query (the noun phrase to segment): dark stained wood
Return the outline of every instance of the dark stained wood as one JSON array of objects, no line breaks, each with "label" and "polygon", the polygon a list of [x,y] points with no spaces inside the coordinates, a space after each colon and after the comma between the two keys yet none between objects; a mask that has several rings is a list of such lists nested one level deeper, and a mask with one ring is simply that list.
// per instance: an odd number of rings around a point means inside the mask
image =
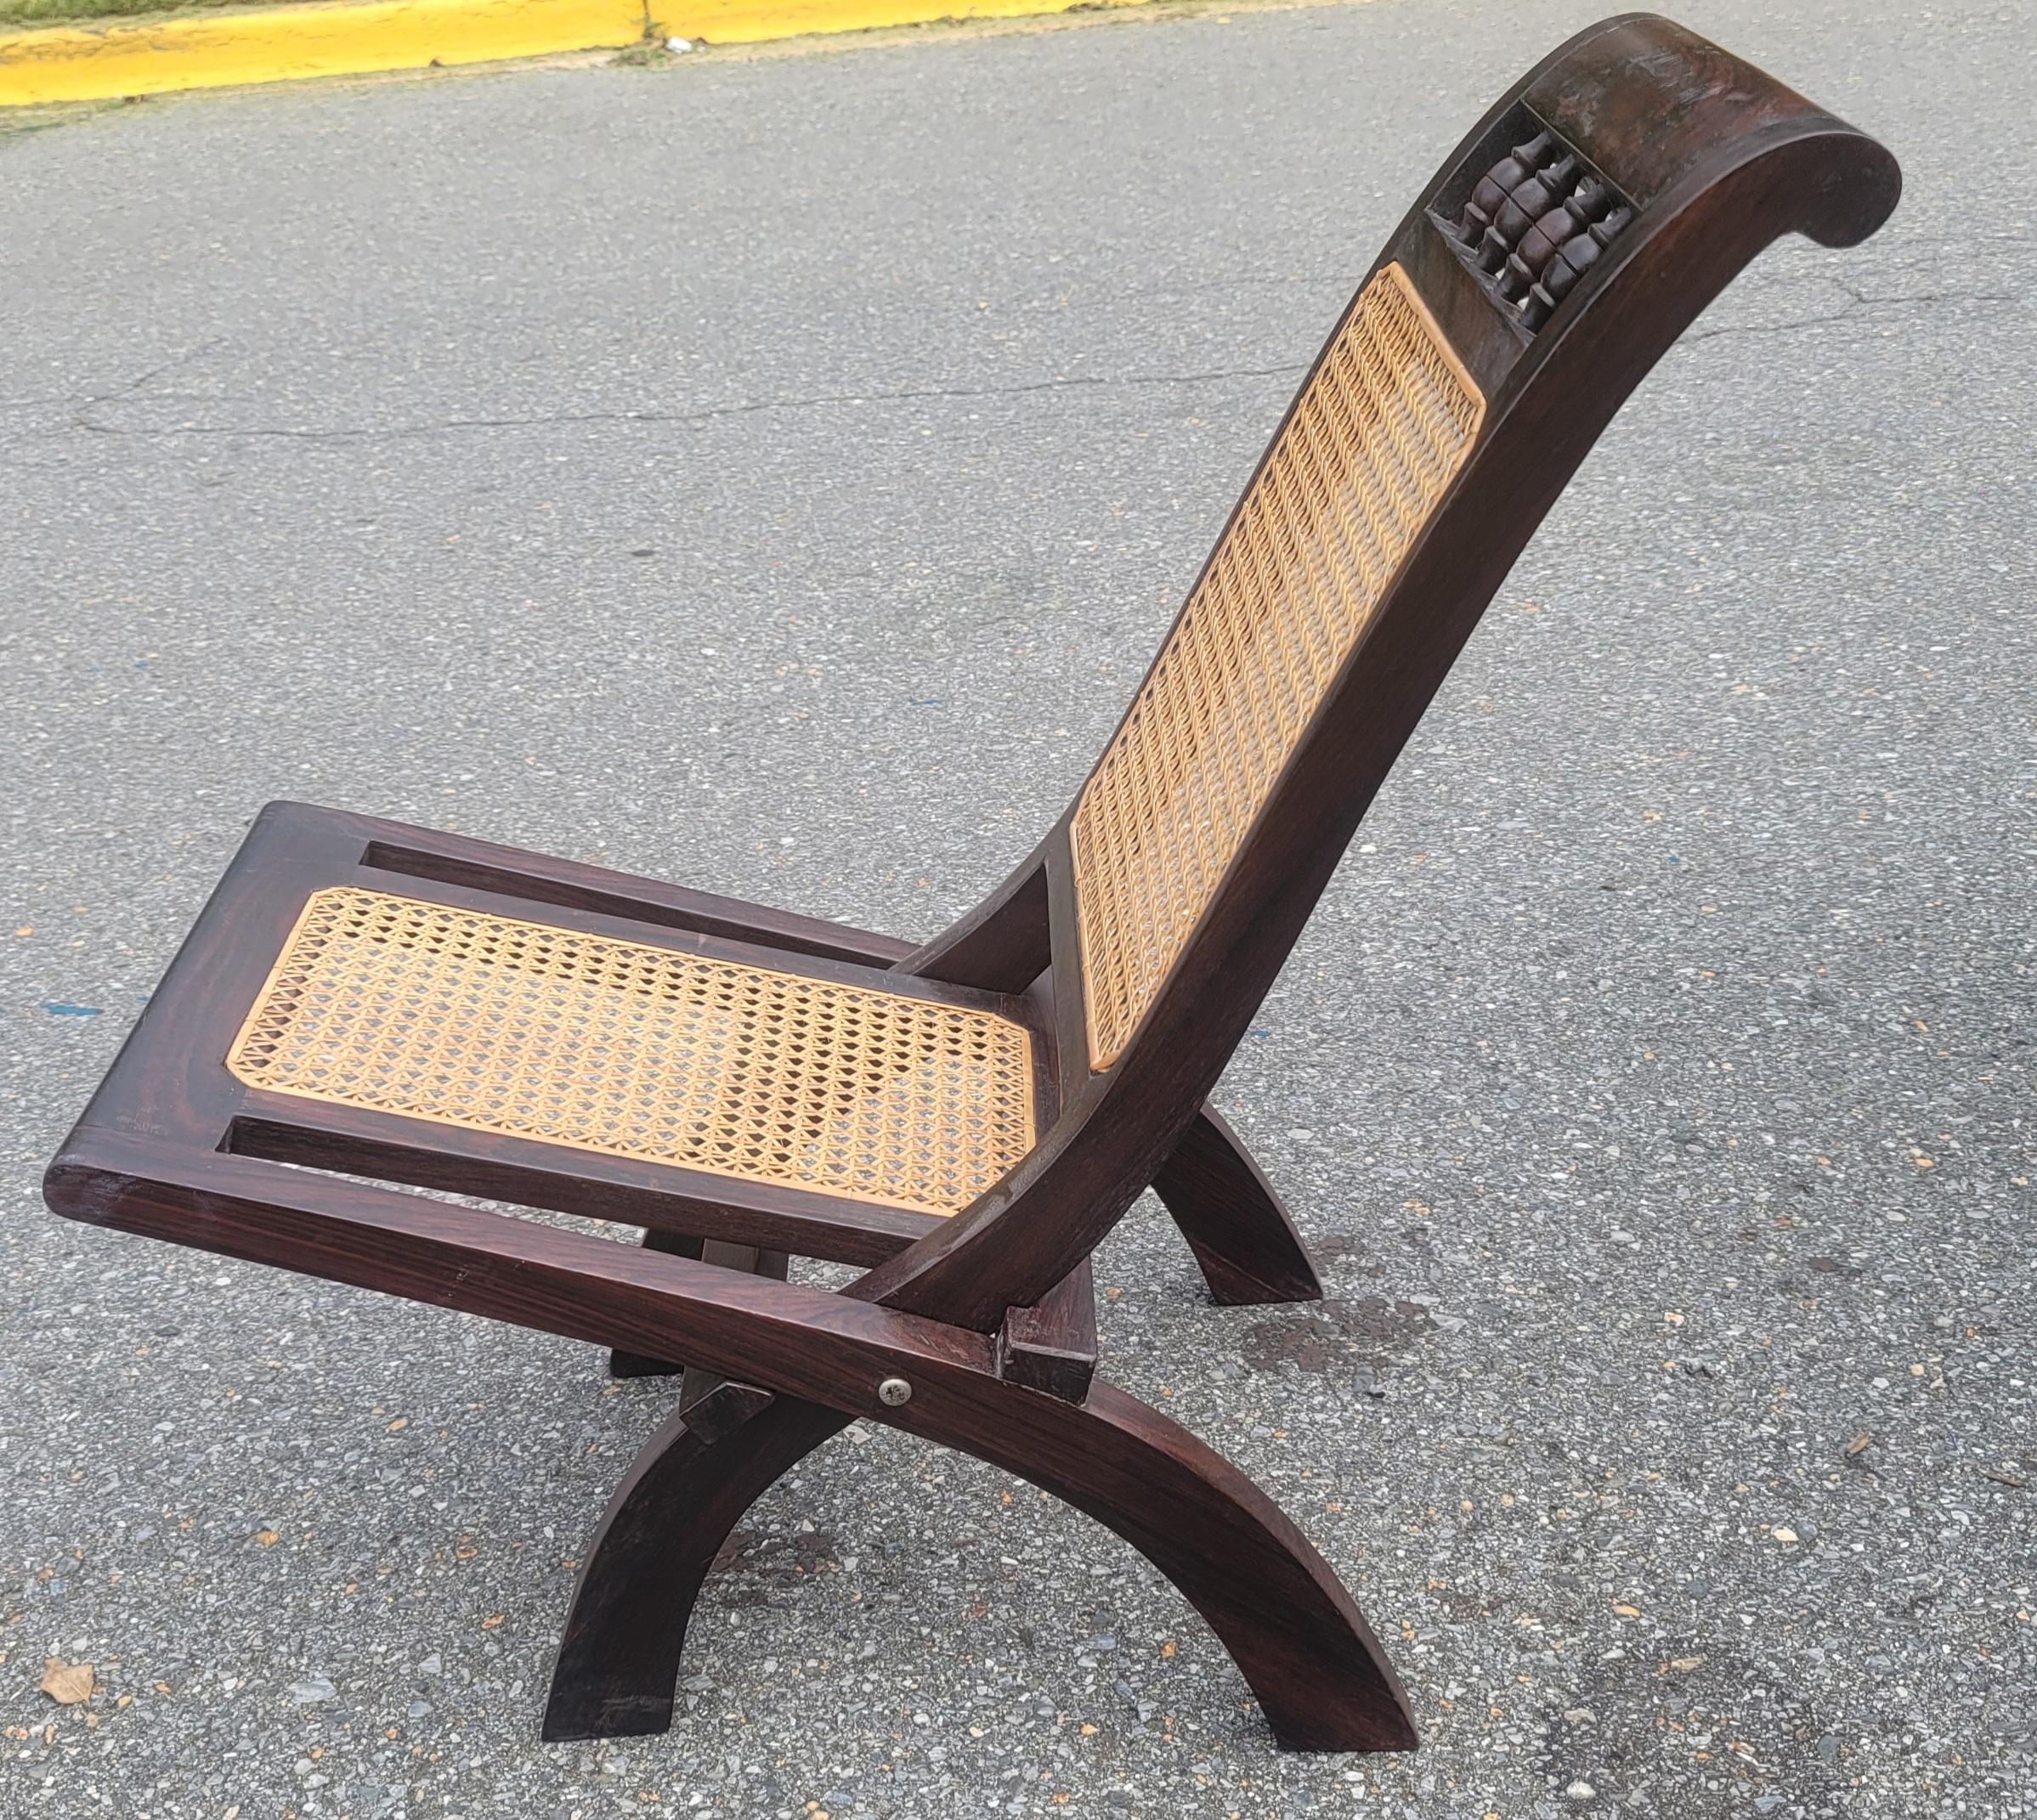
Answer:
[{"label": "dark stained wood", "polygon": [[[1666,20],[1629,14],[1582,31],[1508,90],[1444,163],[1379,256],[1404,269],[1486,400],[1478,440],[1395,574],[1131,1038],[1108,1070],[1090,1069],[1067,815],[977,910],[925,945],[392,822],[284,802],[264,810],[45,1181],[49,1205],[63,1214],[608,1346],[622,1368],[686,1369],[679,1411],[633,1467],[585,1565],[546,1722],[549,1737],[654,1729],[666,1723],[687,1616],[727,1530],[762,1488],[854,1417],[882,1422],[1026,1476],[1130,1539],[1206,1616],[1240,1665],[1282,1743],[1308,1749],[1402,1748],[1414,1740],[1406,1701],[1356,1608],[1311,1548],[1247,1480],[1165,1419],[1096,1380],[1091,1252],[1149,1184],[1159,1190],[1219,1301],[1305,1299],[1321,1291],[1291,1219],[1240,1143],[1206,1102],[1371,801],[1520,550],[1616,410],[1689,322],[1768,243],[1791,231],[1847,246],[1873,233],[1896,204],[1900,175],[1885,149],[1765,75]],[[241,1089],[223,1066],[229,1044],[308,892],[354,879],[425,897],[998,1011],[1033,1032],[1040,1137],[1033,1154],[968,1209],[946,1219]],[[377,1179],[645,1227],[641,1247],[378,1185]],[[869,1269],[841,1294],[791,1284],[765,1252],[836,1258]]]},{"label": "dark stained wood", "polygon": [[1220,1115],[1205,1104],[1151,1183],[1192,1249],[1214,1302],[1223,1306],[1320,1300],[1322,1287],[1300,1235],[1271,1184]]},{"label": "dark stained wood", "polygon": [[1055,993],[1055,1043],[1057,1054],[1068,1058],[1068,1068],[1061,1085],[1063,1111],[1093,1104],[1102,1083],[1093,1071],[1085,1071],[1087,998],[1080,955],[1074,871],[1069,831],[1072,808],[1043,839],[1040,854],[1046,879],[1052,963],[1050,970]]},{"label": "dark stained wood", "polygon": [[1474,277],[1490,308],[1523,342],[1546,324],[1554,308],[1634,218],[1633,204],[1586,156],[1523,104],[1502,122],[1492,138],[1446,182],[1429,210],[1440,241]]},{"label": "dark stained wood", "polygon": [[597,912],[797,953],[886,968],[913,951],[913,944],[821,919],[757,906],[585,864],[535,855],[497,845],[362,816],[344,817],[364,840],[361,864],[410,879],[464,885],[535,903]]},{"label": "dark stained wood", "polygon": [[45,1178],[45,1198],[65,1216],[474,1314],[656,1358],[677,1359],[728,1378],[804,1391],[854,1414],[887,1415],[875,1388],[886,1376],[925,1371],[934,1359],[994,1377],[990,1337],[850,1297],[465,1206],[217,1152],[188,1151],[114,1133],[83,1133],[60,1154]]},{"label": "dark stained wood", "polygon": [[[726,1269],[758,1275],[784,1281],[788,1276],[789,1259],[786,1252],[761,1251],[755,1247],[646,1230],[641,1241],[648,1250],[702,1261]],[[638,1354],[620,1350],[610,1352],[609,1376],[619,1380],[683,1375],[679,1408],[682,1414],[690,1413],[710,1394],[729,1382],[675,1361],[648,1358]]]},{"label": "dark stained wood", "polygon": [[993,1359],[999,1375],[1072,1402],[1082,1402],[1088,1393],[1096,1365],[1098,1348],[1095,1294],[1090,1263],[1087,1260],[1037,1306],[1009,1309],[999,1336]]},{"label": "dark stained wood", "polygon": [[784,1472],[846,1426],[850,1417],[821,1405],[781,1396],[750,1410],[732,1432],[704,1435],[677,1412],[637,1454],[583,1556],[557,1659],[541,1733],[548,1742],[661,1732],[670,1727],[687,1630],[703,1585],[724,1544],[752,1503]]},{"label": "dark stained wood", "polygon": [[308,892],[334,881],[331,841],[313,812],[274,804],[261,813],[156,991],[151,995],[80,1122],[79,1130],[103,1128],[210,1149],[222,1142],[240,1104],[240,1090],[223,1065],[231,1043]]},{"label": "dark stained wood", "polygon": [[[732,1393],[720,1398],[717,1406],[726,1408],[738,1402],[748,1406],[769,1393],[707,1371],[687,1365],[683,1371],[678,1411],[699,1430],[710,1421],[702,1406],[721,1392]],[[789,1258],[786,1252],[761,1251],[755,1247],[710,1241],[704,1241],[700,1255],[703,1262],[721,1269],[784,1281],[788,1280]]]},{"label": "dark stained wood", "polygon": [[1523,342],[1514,329],[1492,308],[1474,270],[1440,234],[1412,239],[1401,252],[1400,263],[1466,366],[1489,398],[1498,388],[1519,358]]},{"label": "dark stained wood", "polygon": [[[1717,155],[1804,129],[1851,131],[1796,92],[1729,53],[1672,21],[1646,14],[1610,19],[1581,34],[1523,83],[1522,101],[1573,144],[1604,151],[1598,162],[1637,205],[1649,208],[1688,180],[1716,181]],[[1864,239],[1895,205],[1895,163],[1884,151],[1876,161],[1883,178],[1859,188],[1842,206],[1865,223],[1853,237]],[[1819,198],[1796,198],[1793,206],[1817,207]]]},{"label": "dark stained wood", "polygon": [[773,1401],[773,1393],[756,1387],[726,1380],[716,1380],[691,1402],[683,1396],[676,1412],[702,1440],[710,1443],[734,1432]]},{"label": "dark stained wood", "polygon": [[[1297,1750],[1410,1749],[1417,1738],[1404,1692],[1355,1604],[1312,1546],[1253,1484],[1168,1418],[1103,1383],[1081,1405],[1007,1382],[1003,1400],[957,1427],[931,1419],[917,1393],[897,1424],[1021,1476],[1110,1526],[1167,1575],[1216,1632],[1258,1699],[1277,1741]],[[641,1454],[582,1567],[547,1709],[545,1736],[557,1739],[661,1729],[668,1721],[685,1627],[716,1552],[756,1495],[844,1424],[839,1414],[782,1397],[734,1432],[706,1444],[676,1418]]]},{"label": "dark stained wood", "polygon": [[[663,925],[622,910],[552,903],[542,920],[549,925],[751,966],[794,971],[801,976],[891,993],[936,1003],[964,1006],[1031,1024],[1038,1009],[1023,987],[1011,993],[988,991],[838,957],[798,952],[796,967],[789,964],[795,951],[724,935]],[[401,888],[406,898],[495,915],[530,917],[529,902],[497,890],[440,880],[412,879]],[[365,864],[350,879],[374,889],[390,889],[392,880]]]},{"label": "dark stained wood", "polygon": [[236,1154],[657,1229],[675,1235],[713,1238],[863,1266],[881,1262],[938,1227],[941,1217],[710,1175],[637,1159],[608,1156],[506,1135],[469,1131],[361,1109],[312,1102],[252,1090],[244,1092],[225,1144]]},{"label": "dark stained wood", "polygon": [[[1442,240],[1429,207],[1462,162],[1523,98],[1564,88],[1574,56],[1645,91],[1616,116],[1620,136],[1610,139],[1567,115],[1574,141],[1626,194],[1653,196],[1532,337],[1521,341],[1491,393],[1480,440],[1398,570],[1125,1054],[1085,1089],[1064,1078],[1061,1123],[1014,1176],[968,1212],[877,1268],[853,1292],[989,1332],[1010,1305],[1035,1300],[1090,1251],[1154,1178],[1248,1026],[1371,800],[1525,542],[1615,410],[1675,338],[1748,261],[1780,235],[1796,230],[1835,246],[1863,240],[1887,217],[1900,186],[1893,159],[1875,142],[1670,22],[1643,16],[1593,28],[1555,54],[1492,110],[1413,207],[1374,267],[1400,258],[1423,293],[1424,252]],[[1652,139],[1650,94],[1669,109],[1679,174],[1661,180],[1662,143]],[[1055,972],[1074,964],[1059,919],[1054,924]]]},{"label": "dark stained wood", "polygon": [[[308,893],[337,884],[390,882],[361,861],[374,842],[402,834],[411,850],[434,838],[497,856],[492,877],[509,875],[502,851],[340,811],[285,802],[265,808],[106,1077],[83,1121],[195,1146],[423,1187],[862,1265],[879,1263],[939,1226],[936,1216],[538,1142],[241,1088],[220,1065]],[[1036,1030],[1040,1118],[1054,1112],[1051,1010],[1038,994],[1004,995],[895,975],[885,969],[907,946],[869,936],[867,962],[801,955],[800,969],[851,983],[982,1006]],[[648,916],[561,905],[546,913],[562,925],[766,965],[788,966],[792,952],[662,926]],[[532,908],[478,888],[419,879],[406,894],[512,915]],[[603,902],[619,902],[622,876],[571,866],[575,876],[601,879]]]},{"label": "dark stained wood", "polygon": [[1051,959],[1044,866],[1035,855],[982,905],[933,941],[895,961],[895,970],[927,980],[947,981],[1004,993],[1022,993],[1045,971]]},{"label": "dark stained wood", "polygon": [[[620,1380],[682,1375],[687,1369],[682,1361],[655,1359],[625,1349],[611,1349],[608,1370],[612,1378]],[[705,1241],[698,1237],[682,1235],[647,1228],[641,1241],[647,1249],[673,1256],[703,1260]]]},{"label": "dark stained wood", "polygon": [[[273,1166],[235,1156],[187,1156],[173,1167],[158,1145],[106,1135],[59,1158],[45,1184],[52,1206],[70,1216],[453,1308],[744,1376],[766,1389],[824,1404],[840,1417],[871,1416],[1017,1473],[1107,1523],[1159,1567],[1220,1635],[1284,1743],[1314,1749],[1404,1748],[1414,1740],[1404,1696],[1355,1605],[1314,1549],[1247,1478],[1166,1418],[1101,1384],[1080,1405],[996,1373],[992,1344],[982,1336],[831,1293],[365,1184],[329,1180],[279,1184]],[[646,1502],[684,1497],[688,1512],[724,1515],[761,1468],[719,1469],[746,1422],[704,1447],[686,1444],[681,1486],[645,1461]],[[617,1610],[605,1591],[586,1628],[612,1642],[671,1614]],[[609,1695],[596,1705],[620,1716],[647,1707]],[[908,1400],[888,1402],[879,1387],[900,1378],[912,1387]],[[708,1539],[693,1534],[683,1544],[684,1562],[697,1564]],[[735,1470],[736,1491],[712,1490],[719,1470]],[[775,1474],[787,1444],[781,1436],[764,1463]],[[624,1557],[641,1559],[642,1541],[622,1542]],[[144,1158],[156,1179],[142,1183],[133,1167]],[[665,1432],[669,1449],[684,1431],[683,1419]],[[799,1434],[833,1432],[816,1419]]]}]

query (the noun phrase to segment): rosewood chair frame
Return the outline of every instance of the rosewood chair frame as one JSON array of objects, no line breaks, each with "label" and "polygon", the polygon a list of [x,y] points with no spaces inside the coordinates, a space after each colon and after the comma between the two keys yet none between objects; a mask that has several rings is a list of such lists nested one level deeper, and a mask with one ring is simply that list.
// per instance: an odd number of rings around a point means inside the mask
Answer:
[{"label": "rosewood chair frame", "polygon": [[[584,1560],[544,1721],[548,1738],[651,1732],[668,1726],[686,1622],[721,1542],[761,1490],[855,1418],[883,1422],[1018,1473],[1116,1529],[1173,1581],[1231,1650],[1282,1745],[1324,1750],[1408,1748],[1416,1731],[1395,1675],[1336,1575],[1254,1484],[1168,1418],[1097,1379],[1090,1253],[1146,1188],[1157,1190],[1220,1303],[1302,1300],[1321,1291],[1281,1201],[1208,1099],[1389,767],[1521,548],[1621,401],[1691,320],[1754,255],[1785,232],[1848,246],[1875,231],[1895,205],[1900,178],[1886,150],[1759,71],[1663,19],[1628,14],[1582,31],[1518,82],[1459,145],[1393,235],[1286,419],[1132,711],[1080,799],[982,907],[923,947],[586,866],[344,812],[278,803],[265,810],[46,1180],[59,1213],[606,1345],[620,1375],[686,1371],[674,1416],[633,1464]],[[348,889],[841,985],[1017,1026],[1030,1043],[1037,1139],[1013,1167],[952,1215],[263,1089],[224,1065],[312,893]],[[1302,698],[1191,902],[1106,980],[1095,868],[1151,886],[1148,849],[1084,815],[1211,602],[1242,562],[1248,651],[1328,546],[1321,472],[1296,468],[1337,411],[1333,386],[1372,312],[1395,335],[1367,432],[1396,438],[1428,410],[1448,447],[1415,512],[1381,556],[1311,696]],[[643,1227],[639,1247],[403,1190],[427,1189]],[[1308,489],[1311,545],[1267,546],[1270,489]],[[784,1281],[788,1253],[865,1267],[840,1293]]]}]

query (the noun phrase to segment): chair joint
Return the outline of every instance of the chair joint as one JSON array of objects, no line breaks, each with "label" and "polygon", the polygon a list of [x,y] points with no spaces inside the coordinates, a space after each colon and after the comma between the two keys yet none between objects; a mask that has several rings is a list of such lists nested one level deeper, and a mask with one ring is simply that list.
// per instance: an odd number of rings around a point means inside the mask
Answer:
[{"label": "chair joint", "polygon": [[1009,1308],[993,1341],[993,1359],[997,1376],[1078,1405],[1086,1400],[1098,1357],[1094,1292],[1089,1261],[1085,1260],[1036,1305]]}]

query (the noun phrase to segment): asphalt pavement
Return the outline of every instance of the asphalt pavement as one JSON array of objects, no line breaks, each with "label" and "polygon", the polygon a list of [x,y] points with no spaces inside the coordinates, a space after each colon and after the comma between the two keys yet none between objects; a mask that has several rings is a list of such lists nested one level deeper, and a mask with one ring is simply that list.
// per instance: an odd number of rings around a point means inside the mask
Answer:
[{"label": "asphalt pavement", "polygon": [[[1106,1375],[1205,1433],[1275,1494],[1354,1589],[1406,1676],[1426,1745],[1402,1758],[1282,1756],[1214,1636],[1125,1546],[1004,1475],[883,1432],[850,1431],[759,1502],[696,1623],[669,1736],[555,1748],[536,1733],[574,1560],[671,1386],[608,1383],[592,1348],[56,1221],[37,1179],[261,803],[285,795],[392,815],[918,936],[999,879],[1078,786],[1313,350],[1411,194],[1497,91],[1593,10],[1570,0],[1378,0],[841,47],[203,95],[86,112],[0,142],[0,1816],[168,1820],[1048,1816],[2025,1816],[2037,1812],[2037,1393],[2032,1387],[2033,567],[2037,24],[2027,5],[1689,3],[1680,15],[1888,141],[1908,178],[1893,223],[1857,251],[1780,246],[1730,291],[1640,389],[1520,562],[1378,802],[1220,1094],[1321,1254],[1332,1299],[1316,1309],[1210,1309],[1185,1248],[1149,1200],[1100,1254]],[[88,1704],[37,1691],[48,1657],[94,1670]]]}]

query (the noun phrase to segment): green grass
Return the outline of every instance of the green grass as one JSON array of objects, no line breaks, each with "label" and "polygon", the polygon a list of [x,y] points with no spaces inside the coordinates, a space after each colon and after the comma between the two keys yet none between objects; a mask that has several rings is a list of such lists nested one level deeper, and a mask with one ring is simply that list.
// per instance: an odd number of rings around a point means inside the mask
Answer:
[{"label": "green grass", "polygon": [[[0,0],[0,31],[65,24],[99,22],[139,16],[161,16],[223,10],[230,6],[245,6],[248,0]],[[305,3],[305,0],[269,0],[269,3]]]}]

